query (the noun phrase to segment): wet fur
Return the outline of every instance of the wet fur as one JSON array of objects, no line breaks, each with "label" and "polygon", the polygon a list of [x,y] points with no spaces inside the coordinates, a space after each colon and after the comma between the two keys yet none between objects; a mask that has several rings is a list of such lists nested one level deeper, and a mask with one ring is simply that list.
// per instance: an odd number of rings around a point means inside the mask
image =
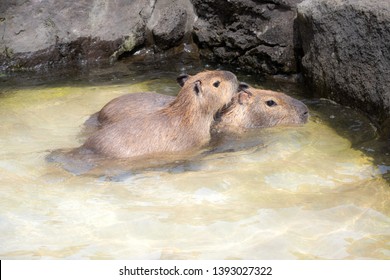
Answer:
[{"label": "wet fur", "polygon": [[172,102],[175,98],[174,96],[170,96],[156,93],[152,92],[140,92],[136,93],[132,93],[121,96],[116,98],[112,100],[108,103],[95,115],[91,118],[97,118],[98,124],[102,126],[111,123],[119,121],[129,116],[141,115],[150,112],[154,112],[162,108]]}]

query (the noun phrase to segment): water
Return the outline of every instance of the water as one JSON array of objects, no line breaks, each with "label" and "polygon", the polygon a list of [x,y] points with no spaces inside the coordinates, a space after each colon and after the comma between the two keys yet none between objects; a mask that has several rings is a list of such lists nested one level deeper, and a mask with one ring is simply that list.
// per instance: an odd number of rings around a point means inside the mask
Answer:
[{"label": "water", "polygon": [[0,101],[0,259],[267,259],[390,259],[390,190],[388,181],[390,169],[388,144],[377,139],[376,130],[365,117],[354,111],[325,100],[304,97],[299,87],[287,82],[262,82],[253,76],[239,75],[241,80],[267,88],[282,90],[304,101],[310,107],[312,115],[310,122],[303,127],[273,128],[250,133],[239,139],[226,139],[215,151],[193,159],[149,169],[116,173],[105,165],[106,173],[77,175],[67,172],[57,164],[47,162],[45,158],[51,150],[78,147],[83,141],[83,122],[112,98],[131,92],[152,90],[173,95],[179,90],[174,78],[185,68],[177,63],[173,66],[157,67],[119,64],[114,68],[103,68],[46,77],[25,74],[1,76]]}]

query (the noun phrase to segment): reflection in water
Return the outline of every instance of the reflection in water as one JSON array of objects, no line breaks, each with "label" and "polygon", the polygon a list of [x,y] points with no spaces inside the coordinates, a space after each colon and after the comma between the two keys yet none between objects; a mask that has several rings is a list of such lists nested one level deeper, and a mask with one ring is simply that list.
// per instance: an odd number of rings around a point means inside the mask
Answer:
[{"label": "reflection in water", "polygon": [[[377,142],[375,130],[364,117],[347,108],[341,107],[324,100],[305,100],[313,112],[311,121],[303,127],[273,128],[249,133],[241,138],[223,138],[218,146],[191,159],[145,169],[132,170],[128,165],[105,165],[98,172],[77,176],[64,170],[56,163],[49,163],[45,159],[52,149],[77,147],[83,142],[82,123],[93,113],[114,97],[130,92],[153,90],[170,94],[178,92],[173,73],[161,73],[150,80],[141,76],[116,83],[71,85],[67,86],[31,86],[27,88],[4,89],[0,99],[0,144],[3,148],[0,152],[0,256],[4,259],[66,258],[79,259],[230,259],[234,258],[245,259],[358,259],[363,258],[390,259],[390,191],[388,183],[381,177],[389,172],[390,156],[380,152],[381,143]],[[299,97],[299,90],[286,82],[273,86],[288,93]],[[360,148],[369,149],[367,154],[361,153]]]}]

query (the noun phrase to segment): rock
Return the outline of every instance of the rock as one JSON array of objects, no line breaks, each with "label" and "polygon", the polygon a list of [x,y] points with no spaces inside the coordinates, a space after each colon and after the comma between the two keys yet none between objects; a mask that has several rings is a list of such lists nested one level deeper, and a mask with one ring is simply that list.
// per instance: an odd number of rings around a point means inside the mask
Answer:
[{"label": "rock", "polygon": [[153,35],[156,46],[164,50],[168,49],[173,46],[177,46],[183,38],[185,33],[185,24],[187,20],[187,11],[179,7],[171,7],[165,9],[162,11],[160,25],[156,28],[153,29]]},{"label": "rock", "polygon": [[298,22],[303,51],[302,63],[304,78],[314,92],[320,96],[327,97],[341,103],[361,110],[369,114],[374,121],[380,124],[389,123],[390,115],[390,6],[389,0],[307,0],[298,5]]},{"label": "rock", "polygon": [[[25,0],[10,0],[0,2],[0,69],[14,69],[53,65],[66,65],[72,63],[85,63],[119,58],[126,53],[130,53],[147,44],[149,39],[147,38],[149,22],[153,21],[154,27],[152,31],[161,49],[167,49],[178,44],[188,30],[189,21],[195,18],[191,3],[187,0],[177,0],[173,1],[161,0],[153,0],[149,1],[137,0],[130,1],[124,0],[109,1],[101,0],[58,1],[52,0],[35,1]],[[169,7],[174,11],[174,17],[170,17],[168,10],[162,11],[160,9]]]},{"label": "rock", "polygon": [[183,42],[185,35],[191,33],[193,24],[195,20],[195,14],[190,0],[159,0],[156,4],[155,9],[151,18],[148,23],[148,28],[151,32],[153,37],[152,43],[157,51],[162,50],[166,50],[179,45]]},{"label": "rock", "polygon": [[217,0],[191,0],[199,17],[194,26],[194,35],[203,57],[216,60],[223,63],[228,63],[249,71],[272,75],[279,74],[289,74],[297,72],[294,28],[294,21],[296,17],[296,5],[303,0],[231,0],[227,1]]},{"label": "rock", "polygon": [[93,0],[65,1],[46,0],[42,1],[9,1],[1,6],[3,20],[0,24],[1,36],[0,46],[1,66],[11,66],[18,68],[32,67],[38,65],[48,65],[58,63],[69,63],[78,60],[83,60],[87,61],[108,58],[118,51],[129,50],[144,43],[143,28],[146,20],[152,12],[152,7],[148,1],[136,0],[129,3],[125,0],[111,1]]}]

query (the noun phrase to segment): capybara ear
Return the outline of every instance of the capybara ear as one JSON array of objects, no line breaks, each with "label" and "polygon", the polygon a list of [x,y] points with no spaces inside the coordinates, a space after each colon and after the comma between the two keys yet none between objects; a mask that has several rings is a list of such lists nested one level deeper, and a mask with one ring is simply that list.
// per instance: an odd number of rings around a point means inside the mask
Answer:
[{"label": "capybara ear", "polygon": [[183,87],[185,83],[190,77],[190,76],[186,74],[182,74],[178,76],[176,80],[178,84],[182,87]]},{"label": "capybara ear", "polygon": [[248,91],[240,91],[238,95],[238,102],[240,105],[247,104],[252,96],[252,95],[253,94]]},{"label": "capybara ear", "polygon": [[243,82],[240,82],[239,85],[239,90],[243,90],[244,91],[249,89],[249,85]]},{"label": "capybara ear", "polygon": [[195,80],[194,86],[194,90],[196,95],[199,96],[202,91],[201,82],[202,81],[198,80],[196,82]]}]

